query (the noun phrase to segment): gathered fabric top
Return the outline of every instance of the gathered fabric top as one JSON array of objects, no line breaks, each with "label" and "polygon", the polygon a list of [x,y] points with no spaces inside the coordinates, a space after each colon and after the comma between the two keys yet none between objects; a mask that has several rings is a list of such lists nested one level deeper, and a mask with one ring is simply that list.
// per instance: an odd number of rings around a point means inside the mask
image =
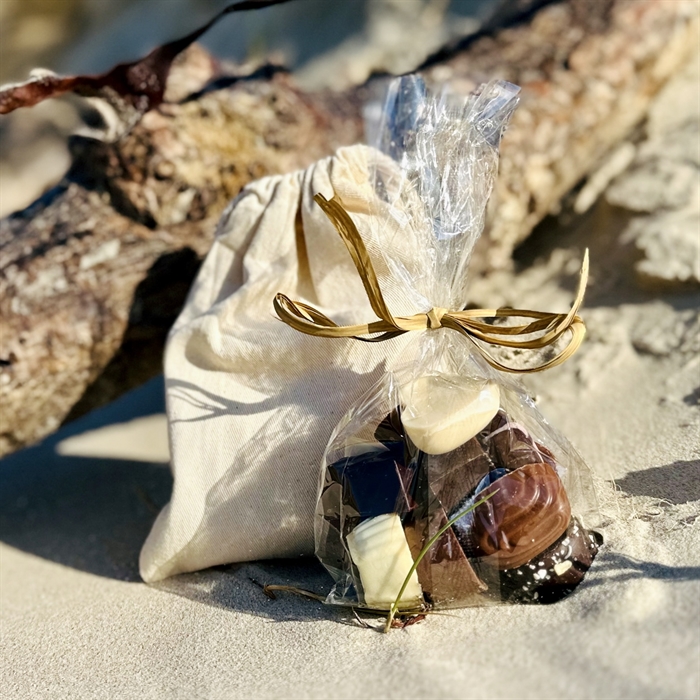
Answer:
[{"label": "gathered fabric top", "polygon": [[[367,342],[379,342],[391,339],[407,332],[447,328],[454,330],[471,339],[481,355],[493,368],[510,373],[531,373],[543,371],[561,364],[575,353],[585,336],[585,325],[578,312],[583,300],[588,278],[589,264],[588,249],[584,254],[577,293],[570,311],[566,314],[560,314],[514,308],[454,310],[435,308],[408,316],[394,316],[389,309],[383,295],[368,251],[354,222],[337,197],[327,200],[322,194],[315,194],[314,199],[335,227],[350,254],[361,280],[372,309],[380,320],[365,324],[339,325],[311,305],[290,299],[279,292],[274,299],[274,308],[280,319],[295,330],[313,336],[331,338],[344,338],[351,337]],[[567,333],[571,334],[567,344],[555,356],[531,367],[514,367],[497,360],[479,341],[492,345],[523,350],[536,350],[551,346]],[[520,325],[501,325],[485,320],[496,318],[530,318],[536,320]]]}]

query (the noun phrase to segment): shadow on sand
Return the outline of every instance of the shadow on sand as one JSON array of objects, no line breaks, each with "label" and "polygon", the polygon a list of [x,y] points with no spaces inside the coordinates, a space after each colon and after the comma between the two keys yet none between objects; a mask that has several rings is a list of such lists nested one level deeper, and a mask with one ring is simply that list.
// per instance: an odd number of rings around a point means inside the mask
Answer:
[{"label": "shadow on sand", "polygon": [[66,438],[106,426],[163,411],[163,379],[157,379],[111,404],[71,423],[41,443],[0,460],[0,537],[6,544],[61,564],[99,575],[127,581],[138,581],[138,552],[159,510],[169,499],[172,480],[167,464],[94,457],[63,456],[57,453],[56,446]]},{"label": "shadow on sand", "polygon": [[634,496],[649,496],[669,501],[676,505],[683,504],[691,501],[700,500],[700,460],[679,460],[669,464],[629,473],[623,478],[616,481],[617,486],[627,493]]},{"label": "shadow on sand", "polygon": [[603,550],[596,559],[593,566],[597,574],[595,578],[584,583],[583,586],[594,586],[613,583],[617,584],[637,579],[650,579],[676,582],[700,580],[700,567],[694,566],[672,566],[636,559],[617,552]]},{"label": "shadow on sand", "polygon": [[[0,461],[0,540],[9,546],[56,563],[95,575],[130,582],[141,582],[138,569],[139,551],[159,511],[169,501],[172,479],[168,464],[96,457],[69,456],[57,454],[56,445],[66,438],[103,427],[164,411],[162,378],[158,378],[109,405],[67,425],[54,435],[35,446],[23,450]],[[177,576],[153,585],[157,589],[222,609],[247,612],[279,621],[329,619],[341,621],[353,614],[287,593],[280,593],[275,601],[270,599],[261,591],[264,584],[284,584],[324,594],[330,589],[330,579],[320,564],[313,558],[249,563],[218,567],[201,572]]]}]

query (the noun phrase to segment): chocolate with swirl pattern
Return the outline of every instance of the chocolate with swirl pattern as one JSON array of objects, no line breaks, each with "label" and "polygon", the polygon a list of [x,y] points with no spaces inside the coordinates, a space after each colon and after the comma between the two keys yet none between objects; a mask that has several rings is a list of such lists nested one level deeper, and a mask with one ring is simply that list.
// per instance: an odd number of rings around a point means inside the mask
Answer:
[{"label": "chocolate with swirl pattern", "polygon": [[[571,507],[563,485],[556,472],[548,463],[541,462],[525,465],[498,478],[479,493],[478,499],[494,493],[490,499],[476,508],[471,515],[457,521],[453,527],[467,557],[484,557],[484,562],[500,569],[509,569],[521,566],[558,540],[568,527],[571,516]],[[469,498],[452,511],[463,509]]]}]

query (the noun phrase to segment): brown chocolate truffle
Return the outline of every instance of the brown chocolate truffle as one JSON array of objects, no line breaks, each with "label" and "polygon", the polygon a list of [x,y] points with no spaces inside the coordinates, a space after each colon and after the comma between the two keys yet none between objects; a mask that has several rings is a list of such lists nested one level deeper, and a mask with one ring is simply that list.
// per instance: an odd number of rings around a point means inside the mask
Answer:
[{"label": "brown chocolate truffle", "polygon": [[509,469],[516,469],[525,465],[540,462],[545,462],[556,468],[556,462],[553,454],[544,446],[536,442],[530,435],[525,428],[512,420],[504,411],[500,410],[491,423],[482,434],[482,439],[488,446],[492,458],[498,466],[502,466]]},{"label": "brown chocolate truffle", "polygon": [[524,564],[551,545],[565,532],[571,517],[571,508],[563,485],[557,474],[549,464],[542,462],[526,465],[502,476],[487,486],[476,496],[477,500],[493,493],[492,497],[454,525],[455,532],[468,557],[486,557],[486,562],[500,569],[511,569]]}]

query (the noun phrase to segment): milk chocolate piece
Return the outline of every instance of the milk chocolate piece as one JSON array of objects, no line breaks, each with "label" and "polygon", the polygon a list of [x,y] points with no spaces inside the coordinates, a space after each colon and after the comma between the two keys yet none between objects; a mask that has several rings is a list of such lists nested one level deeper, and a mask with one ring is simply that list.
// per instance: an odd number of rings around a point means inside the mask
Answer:
[{"label": "milk chocolate piece", "polygon": [[[486,586],[477,576],[466,557],[452,529],[448,528],[438,539],[420,562],[417,569],[418,579],[423,590],[433,604],[442,606],[463,605],[475,602],[475,598],[486,590]],[[405,532],[414,562],[425,545],[447,522],[445,511],[438,507],[432,514],[420,519],[414,519],[405,526]]]},{"label": "milk chocolate piece", "polygon": [[[571,509],[563,484],[554,470],[548,463],[541,462],[527,465],[501,476],[476,495],[482,498],[493,493],[491,498],[454,524],[454,530],[468,557],[485,557],[485,562],[500,569],[509,569],[519,567],[553,544],[565,532],[571,517]],[[468,498],[454,509],[454,514],[468,506]]]},{"label": "milk chocolate piece", "polygon": [[461,502],[494,467],[493,463],[476,438],[473,438],[466,443],[449,453],[437,456],[427,455],[427,468],[430,486],[440,502],[445,512],[451,512],[457,504]]},{"label": "milk chocolate piece", "polygon": [[547,604],[556,602],[571,593],[583,579],[598,551],[601,540],[597,533],[586,531],[574,517],[566,532],[555,543],[528,562],[516,568],[499,571],[501,599],[510,602]]},{"label": "milk chocolate piece", "polygon": [[504,410],[500,410],[486,430],[482,432],[484,442],[488,445],[492,459],[500,466],[513,470],[528,464],[540,462],[546,462],[556,469],[556,461],[553,454],[544,446],[536,442],[530,435],[524,427],[511,420]]}]

